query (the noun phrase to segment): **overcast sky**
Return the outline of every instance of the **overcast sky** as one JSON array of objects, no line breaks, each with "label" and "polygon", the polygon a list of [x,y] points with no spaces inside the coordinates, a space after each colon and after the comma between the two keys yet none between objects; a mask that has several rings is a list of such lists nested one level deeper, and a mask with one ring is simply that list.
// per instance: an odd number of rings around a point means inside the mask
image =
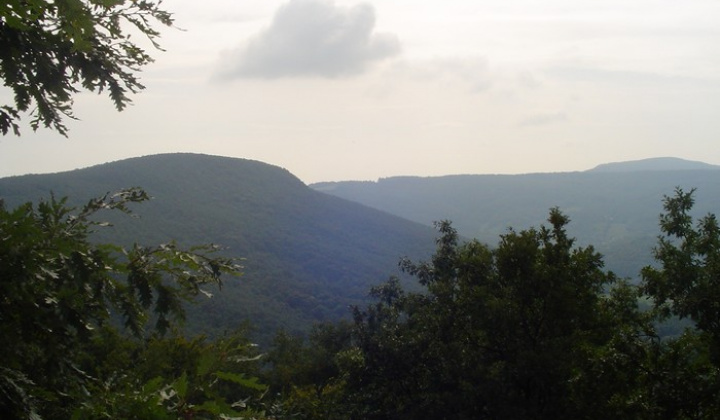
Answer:
[{"label": "overcast sky", "polygon": [[[148,89],[134,97],[134,106],[118,114],[107,97],[81,93],[76,99],[75,114],[82,120],[69,123],[69,139],[43,129],[34,134],[25,121],[22,137],[0,136],[0,176],[61,171],[132,157],[165,152],[196,152],[253,159],[284,167],[307,183],[336,180],[368,180],[397,175],[423,175],[549,172],[585,170],[602,163],[669,156],[720,164],[720,0],[452,0],[383,0],[361,1],[287,0],[166,0],[164,6],[174,13],[178,29],[164,29],[161,43],[167,52],[155,52],[156,61],[140,75]],[[11,97],[1,90],[0,101],[7,104]]]}]

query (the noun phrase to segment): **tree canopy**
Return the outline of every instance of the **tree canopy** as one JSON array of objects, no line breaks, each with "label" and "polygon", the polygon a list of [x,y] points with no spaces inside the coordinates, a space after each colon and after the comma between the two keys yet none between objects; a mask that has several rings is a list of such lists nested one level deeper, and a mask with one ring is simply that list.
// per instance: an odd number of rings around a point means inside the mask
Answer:
[{"label": "tree canopy", "polygon": [[159,33],[154,24],[173,25],[172,15],[161,8],[161,1],[145,0],[10,0],[0,4],[0,77],[13,94],[13,103],[0,106],[0,131],[5,135],[12,131],[19,136],[21,114],[27,112],[31,114],[30,126],[35,130],[41,126],[56,130],[59,134],[67,135],[67,128],[63,121],[65,117],[73,118],[73,95],[83,89],[94,92],[106,91],[117,109],[122,111],[131,101],[129,94],[138,92],[144,88],[135,74],[154,59],[130,36],[135,33],[143,34],[154,48],[159,48],[157,41]]},{"label": "tree canopy", "polygon": [[497,248],[492,249],[475,241],[460,245],[454,229],[446,221],[438,225],[441,233],[436,254],[428,263],[402,262],[401,267],[427,287],[427,293],[404,293],[395,281],[375,290],[380,303],[363,311],[355,310],[358,341],[364,360],[362,367],[350,376],[350,386],[364,389],[358,395],[377,400],[374,405],[367,401],[360,405],[378,409],[364,414],[369,418],[385,418],[389,412],[396,418],[417,418],[430,413],[433,418],[569,418],[577,418],[581,409],[574,404],[577,376],[591,349],[604,344],[612,334],[602,291],[616,279],[602,270],[602,258],[591,248],[573,248],[574,241],[565,234],[568,218],[555,208],[550,212],[550,227],[509,232],[501,237]]},{"label": "tree canopy", "polygon": [[[221,273],[239,274],[239,267],[233,259],[214,256],[215,246],[201,246],[185,250],[172,243],[149,247],[136,245],[126,249],[112,244],[97,244],[89,240],[90,233],[106,224],[97,221],[98,212],[108,210],[129,211],[128,204],[148,199],[143,190],[132,189],[91,200],[83,207],[75,210],[67,207],[64,200],[51,199],[35,205],[27,203],[11,210],[0,206],[0,334],[5,342],[0,348],[0,412],[3,418],[66,418],[97,396],[87,392],[94,383],[109,379],[96,377],[81,367],[93,347],[115,333],[121,323],[137,338],[143,338],[149,321],[155,334],[161,335],[170,331],[173,319],[182,319],[184,315],[183,303],[202,293],[204,285],[219,285]],[[130,372],[126,365],[111,374]],[[102,369],[99,361],[92,369]]]}]

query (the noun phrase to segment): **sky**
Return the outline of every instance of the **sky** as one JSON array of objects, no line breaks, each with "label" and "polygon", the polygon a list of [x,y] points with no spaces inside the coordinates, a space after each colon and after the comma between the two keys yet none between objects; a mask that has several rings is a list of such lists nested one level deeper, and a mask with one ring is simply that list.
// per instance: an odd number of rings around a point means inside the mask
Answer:
[{"label": "sky", "polygon": [[[365,1],[323,0],[166,0],[162,5],[174,14],[176,28],[162,28],[161,51],[152,51],[156,60],[139,74],[147,90],[133,97],[133,106],[118,114],[107,97],[85,92],[76,96],[74,112],[80,121],[68,121],[69,138],[43,128],[33,133],[24,117],[21,137],[0,136],[0,176],[63,171],[132,157],[169,152],[193,152],[258,160],[285,168],[305,182],[368,180],[400,175],[494,174],[581,171],[603,163],[671,156],[720,165],[720,2],[716,0],[369,0]],[[9,92],[0,89],[0,103],[11,103]]]}]

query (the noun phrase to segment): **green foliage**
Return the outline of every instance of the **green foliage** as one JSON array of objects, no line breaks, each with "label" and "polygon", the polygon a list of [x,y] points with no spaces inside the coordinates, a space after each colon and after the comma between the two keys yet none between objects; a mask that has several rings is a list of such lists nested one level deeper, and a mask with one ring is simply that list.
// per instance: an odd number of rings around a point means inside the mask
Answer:
[{"label": "green foliage", "polygon": [[647,267],[642,270],[643,280],[642,287],[651,300],[658,319],[662,320],[672,316],[692,320],[692,325],[681,336],[668,339],[652,359],[654,385],[653,400],[661,418],[696,419],[711,419],[720,416],[720,292],[720,229],[714,214],[709,214],[696,221],[691,213],[694,205],[694,190],[686,192],[677,187],[674,196],[665,196],[664,211],[660,218],[661,235],[654,253],[661,267]]},{"label": "green foliage", "polygon": [[87,364],[127,372],[120,378],[110,370],[103,374],[99,373],[89,387],[91,398],[86,399],[73,413],[74,418],[80,419],[93,418],[141,418],[174,419],[183,418],[206,419],[251,417],[263,418],[263,412],[249,408],[254,404],[258,404],[266,389],[255,376],[248,376],[248,372],[256,371],[259,357],[254,347],[246,340],[243,330],[209,342],[203,337],[190,339],[179,336],[165,337],[155,337],[144,343],[128,343],[133,348],[130,354],[139,362],[130,370],[113,364],[112,357],[129,354],[126,350],[104,353],[106,338],[97,342],[102,346],[88,349],[93,358],[86,360]]},{"label": "green foliage", "polygon": [[35,131],[41,124],[66,136],[67,130],[63,122],[64,117],[74,118],[72,111],[73,95],[80,91],[78,87],[95,92],[107,91],[116,108],[122,111],[131,101],[127,93],[136,93],[144,88],[135,74],[153,59],[130,37],[134,31],[143,34],[155,48],[160,48],[156,41],[160,34],[153,26],[154,22],[170,26],[173,22],[170,14],[160,8],[160,2],[149,0],[68,0],[60,1],[38,0],[13,0],[0,3],[0,77],[14,93],[14,105],[0,106],[0,131],[5,135],[11,130],[18,136],[20,115],[33,107],[31,125]]},{"label": "green foliage", "polygon": [[347,370],[343,361],[345,352],[351,349],[352,326],[344,321],[336,324],[315,324],[306,342],[282,330],[277,333],[267,357],[270,368],[266,375],[272,390],[280,396],[285,411],[300,419],[312,419],[327,418],[338,419],[349,418],[350,410],[348,410],[345,385]]},{"label": "green foliage", "polygon": [[[579,418],[582,402],[574,384],[584,380],[581,371],[596,348],[606,345],[614,335],[614,326],[608,313],[610,298],[602,293],[616,278],[602,270],[602,260],[592,247],[576,248],[564,229],[569,219],[555,208],[549,217],[550,226],[518,232],[511,230],[502,236],[497,248],[491,249],[475,241],[460,246],[456,232],[447,221],[437,224],[441,235],[437,242],[437,250],[430,262],[416,264],[407,260],[401,262],[402,269],[416,277],[427,289],[427,293],[406,293],[395,279],[373,291],[378,303],[363,310],[355,309],[357,347],[361,353],[360,364],[349,364],[348,385],[362,418],[487,418],[548,419]],[[626,308],[630,316],[635,316],[634,308]]]},{"label": "green foliage", "polygon": [[658,245],[655,249],[655,257],[662,265],[662,270],[648,267],[643,270],[644,287],[647,294],[653,297],[655,305],[665,316],[674,315],[692,320],[700,330],[708,333],[720,340],[720,271],[720,228],[714,214],[710,214],[698,220],[696,227],[690,212],[694,204],[693,190],[687,193],[678,188],[674,197],[666,197],[664,202],[665,212],[660,219],[660,226],[664,236],[660,237]]},{"label": "green foliage", "polygon": [[68,411],[82,396],[92,376],[77,364],[84,356],[84,348],[118,317],[137,338],[142,336],[147,322],[154,318],[156,333],[163,334],[169,328],[171,319],[182,319],[185,310],[180,303],[200,293],[205,285],[221,285],[221,273],[237,274],[239,267],[232,259],[211,256],[217,247],[197,247],[186,251],[171,243],[153,247],[134,246],[130,249],[91,243],[88,235],[105,224],[94,220],[98,212],[105,210],[129,211],[128,204],[146,200],[147,196],[143,190],[131,189],[91,200],[77,211],[67,207],[65,199],[42,201],[37,206],[27,203],[11,210],[0,207],[0,332],[6,343],[0,349],[3,368],[0,383],[0,409],[12,413],[19,418],[32,418],[41,413],[48,417],[67,417]]}]

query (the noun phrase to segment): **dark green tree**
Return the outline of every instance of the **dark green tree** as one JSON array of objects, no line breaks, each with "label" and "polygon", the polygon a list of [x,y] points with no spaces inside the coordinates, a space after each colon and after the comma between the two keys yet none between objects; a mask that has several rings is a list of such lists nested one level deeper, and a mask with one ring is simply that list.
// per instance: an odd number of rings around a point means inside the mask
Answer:
[{"label": "dark green tree", "polygon": [[184,250],[171,243],[150,247],[136,245],[128,250],[117,246],[95,244],[90,239],[91,232],[105,225],[96,220],[100,211],[111,209],[129,212],[128,204],[147,200],[143,190],[132,189],[92,200],[76,212],[67,207],[64,200],[49,199],[34,206],[28,203],[11,210],[0,207],[0,332],[4,342],[0,349],[0,412],[3,418],[66,418],[83,399],[91,376],[79,367],[86,344],[92,341],[102,329],[120,322],[136,337],[142,337],[148,322],[153,322],[153,330],[161,334],[168,330],[173,319],[183,319],[183,303],[202,292],[203,285],[219,285],[221,273],[240,273],[235,260],[211,255],[217,247],[209,246]]},{"label": "dark green tree", "polygon": [[643,271],[644,288],[647,294],[653,298],[654,305],[662,317],[675,316],[692,320],[698,330],[709,335],[713,340],[720,344],[720,227],[714,214],[709,214],[699,219],[696,224],[691,212],[694,203],[693,190],[687,193],[678,188],[674,196],[665,198],[664,203],[665,212],[660,216],[660,226],[663,233],[654,252],[656,260],[661,264],[661,268],[646,267]]},{"label": "dark green tree", "polygon": [[720,416],[720,230],[715,214],[709,214],[696,220],[692,214],[694,190],[686,192],[678,188],[673,196],[666,196],[664,200],[664,213],[659,217],[662,234],[654,251],[659,267],[645,267],[642,272],[642,289],[651,299],[658,321],[663,322],[672,317],[691,320],[692,324],[682,335],[661,342],[649,361],[649,369],[653,377],[647,392],[657,418],[696,419],[714,419]]},{"label": "dark green tree", "polygon": [[172,25],[172,16],[160,8],[160,1],[146,0],[9,0],[0,4],[0,77],[13,94],[14,103],[0,106],[0,130],[4,135],[11,131],[18,135],[20,131],[18,123],[22,113],[30,111],[32,118],[30,124],[34,131],[42,125],[67,136],[67,129],[62,120],[66,117],[74,118],[72,111],[73,95],[83,89],[94,92],[106,91],[117,109],[122,111],[131,101],[129,93],[136,93],[144,88],[135,74],[153,59],[131,36],[134,32],[144,35],[156,49],[159,34],[153,24]]},{"label": "dark green tree", "polygon": [[154,336],[145,341],[132,340],[112,329],[106,328],[86,348],[79,366],[92,374],[92,380],[85,383],[89,395],[75,410],[73,414],[75,419],[177,419],[264,418],[263,411],[248,408],[261,405],[260,400],[267,387],[259,383],[255,375],[258,371],[260,355],[242,330],[211,340],[201,337],[188,338],[174,334],[162,337]]},{"label": "dark green tree", "polygon": [[340,419],[349,418],[350,411],[345,400],[345,381],[343,363],[347,352],[351,347],[352,325],[344,320],[334,324],[325,323],[314,325],[306,341],[279,330],[266,359],[270,368],[267,375],[271,390],[277,392],[283,402],[285,409],[299,419],[314,419],[325,418]]},{"label": "dark green tree", "polygon": [[[554,208],[548,220],[551,226],[517,232],[512,230],[502,236],[497,248],[492,249],[475,241],[459,245],[456,231],[446,222],[437,224],[441,233],[435,255],[426,263],[401,262],[402,269],[417,278],[427,293],[405,293],[396,279],[372,291],[378,302],[363,310],[355,309],[356,337],[362,360],[348,376],[349,386],[363,411],[359,415],[366,418],[529,419],[590,418],[584,413],[586,393],[576,391],[575,383],[591,380],[582,376],[582,370],[597,351],[610,342],[616,331],[606,290],[615,280],[613,275],[604,271],[602,258],[592,247],[578,248],[564,230],[570,219]],[[590,398],[603,398],[596,394]]]}]

